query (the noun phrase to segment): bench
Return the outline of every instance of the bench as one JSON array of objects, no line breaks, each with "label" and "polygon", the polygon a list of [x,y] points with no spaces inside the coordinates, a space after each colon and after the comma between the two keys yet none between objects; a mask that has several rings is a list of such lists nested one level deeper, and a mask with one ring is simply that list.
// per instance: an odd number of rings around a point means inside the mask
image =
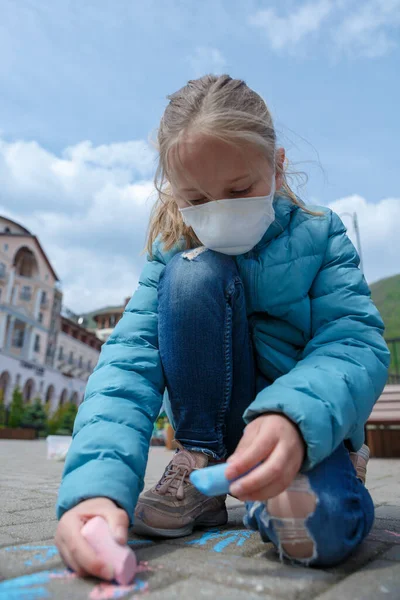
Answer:
[{"label": "bench", "polygon": [[384,458],[400,457],[400,385],[387,385],[382,394],[375,405],[366,425],[366,438],[372,457],[386,457]]}]

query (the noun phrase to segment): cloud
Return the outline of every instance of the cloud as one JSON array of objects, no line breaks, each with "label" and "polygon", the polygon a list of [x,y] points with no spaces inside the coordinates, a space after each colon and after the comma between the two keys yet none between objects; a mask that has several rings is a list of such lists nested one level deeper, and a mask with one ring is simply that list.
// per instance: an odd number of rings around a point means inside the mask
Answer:
[{"label": "cloud", "polygon": [[353,242],[357,247],[357,243],[351,217],[345,213],[357,213],[361,242],[364,269],[367,280],[371,282],[399,273],[400,239],[398,232],[398,224],[400,220],[400,198],[385,198],[376,203],[369,202],[364,198],[355,194],[337,200],[330,204],[330,208],[340,215],[342,215],[342,219],[348,229],[348,233]]},{"label": "cloud", "polygon": [[296,10],[290,9],[285,16],[279,16],[274,8],[263,9],[250,16],[249,24],[262,29],[271,48],[277,52],[285,52],[292,53],[307,49],[316,41],[325,44],[327,50],[332,56],[345,55],[352,58],[375,58],[387,54],[397,46],[400,24],[400,0],[367,0],[360,2],[353,0],[314,0],[300,5],[296,2]]},{"label": "cloud", "polygon": [[200,46],[195,49],[195,51],[188,59],[188,61],[192,71],[192,78],[200,77],[208,73],[221,74],[225,68],[226,64],[227,64],[225,59],[221,52],[216,48],[210,47]]},{"label": "cloud", "polygon": [[[34,142],[0,140],[0,173],[2,184],[0,199],[0,213],[19,222],[37,235],[62,282],[65,305],[79,313],[109,304],[119,304],[135,289],[145,258],[141,253],[144,246],[149,214],[155,198],[150,174],[154,168],[155,155],[144,141],[139,140],[95,147],[88,140],[64,149],[58,156]],[[387,198],[373,204],[357,194],[333,201],[331,208],[340,214],[357,212],[359,223],[366,276],[370,282],[399,272],[400,240],[397,225],[400,221],[400,198]],[[343,220],[349,228],[349,235],[356,243],[350,217],[343,216]]]},{"label": "cloud", "polygon": [[400,27],[400,0],[370,0],[360,4],[356,10],[343,19],[333,36],[337,47],[348,55],[372,58],[383,56],[396,46],[399,33],[394,31]]},{"label": "cloud", "polygon": [[0,213],[20,222],[38,236],[63,284],[65,304],[77,313],[106,304],[118,304],[134,290],[144,259],[141,253],[144,246],[150,208],[154,200],[152,183],[149,176],[154,169],[155,155],[147,144],[141,140],[95,147],[86,141],[64,149],[58,157],[34,142],[0,140],[0,175],[2,182],[0,201]]},{"label": "cloud", "polygon": [[271,8],[259,11],[250,17],[249,22],[252,25],[263,29],[272,48],[278,51],[295,47],[307,36],[319,30],[321,26],[331,13],[333,8],[333,2],[330,0],[320,0],[317,2],[308,2],[299,7],[295,10],[291,10],[289,14],[285,17],[278,16],[275,10]]}]

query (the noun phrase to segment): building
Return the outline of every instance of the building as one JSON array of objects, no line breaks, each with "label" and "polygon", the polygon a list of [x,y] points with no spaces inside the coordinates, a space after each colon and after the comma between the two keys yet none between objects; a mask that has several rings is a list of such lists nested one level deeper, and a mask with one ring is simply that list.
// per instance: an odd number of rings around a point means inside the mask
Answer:
[{"label": "building", "polygon": [[96,335],[65,316],[61,316],[61,329],[58,335],[55,362],[56,368],[65,375],[69,377],[77,377],[83,379],[87,379],[97,362],[102,343]]},{"label": "building", "polygon": [[116,325],[121,318],[123,314],[125,307],[129,300],[127,297],[124,304],[119,306],[109,306],[86,314],[81,316],[78,321],[79,323],[90,331],[96,334],[97,337],[103,342],[107,340]]},{"label": "building", "polygon": [[96,336],[61,315],[62,297],[59,280],[37,237],[19,224],[0,216],[0,385],[6,404],[10,403],[13,390],[18,385],[22,390],[26,402],[38,396],[54,410],[61,402],[72,401],[79,405],[83,397],[87,379],[98,360],[101,343]]}]

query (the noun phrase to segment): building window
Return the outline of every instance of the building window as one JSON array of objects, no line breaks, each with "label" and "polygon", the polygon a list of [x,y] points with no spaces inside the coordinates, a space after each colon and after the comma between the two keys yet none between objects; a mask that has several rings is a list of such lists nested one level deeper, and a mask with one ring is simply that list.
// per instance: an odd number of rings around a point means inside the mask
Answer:
[{"label": "building window", "polygon": [[83,367],[83,357],[81,356],[80,355],[79,360],[78,367],[81,368]]},{"label": "building window", "polygon": [[41,298],[41,306],[46,307],[47,305],[47,296],[46,291],[42,291]]},{"label": "building window", "polygon": [[58,356],[58,360],[63,360],[64,356],[63,347],[61,346],[59,347]]},{"label": "building window", "polygon": [[4,245],[4,251],[7,252],[8,252],[9,246],[6,242]]},{"label": "building window", "polygon": [[39,351],[40,353],[40,335],[37,335],[36,333],[35,337],[34,348],[34,352],[38,353]]},{"label": "building window", "polygon": [[88,360],[87,367],[88,371],[92,371],[92,361],[90,360]]},{"label": "building window", "polygon": [[0,262],[0,279],[4,279],[6,275],[6,265],[4,263]]},{"label": "building window", "polygon": [[20,298],[21,300],[26,301],[30,301],[32,297],[32,294],[30,286],[23,286],[21,291]]},{"label": "building window", "polygon": [[43,323],[43,313],[41,312],[39,312],[38,319],[39,323]]},{"label": "building window", "polygon": [[72,365],[74,361],[73,355],[73,351],[71,351],[69,355],[68,364]]},{"label": "building window", "polygon": [[23,329],[19,328],[15,329],[13,333],[12,346],[18,348],[22,348],[23,346],[24,333]]}]

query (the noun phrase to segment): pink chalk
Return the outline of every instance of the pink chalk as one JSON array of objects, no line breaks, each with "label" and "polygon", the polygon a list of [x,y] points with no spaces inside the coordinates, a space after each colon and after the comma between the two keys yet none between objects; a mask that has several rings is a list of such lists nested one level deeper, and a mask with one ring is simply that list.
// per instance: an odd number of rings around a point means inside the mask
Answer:
[{"label": "pink chalk", "polygon": [[89,520],[84,526],[81,531],[82,534],[95,551],[99,558],[113,567],[114,573],[114,578],[120,585],[127,585],[133,581],[137,570],[137,563],[135,553],[127,546],[122,546],[116,542],[112,536],[108,523],[101,517],[97,516]]}]

